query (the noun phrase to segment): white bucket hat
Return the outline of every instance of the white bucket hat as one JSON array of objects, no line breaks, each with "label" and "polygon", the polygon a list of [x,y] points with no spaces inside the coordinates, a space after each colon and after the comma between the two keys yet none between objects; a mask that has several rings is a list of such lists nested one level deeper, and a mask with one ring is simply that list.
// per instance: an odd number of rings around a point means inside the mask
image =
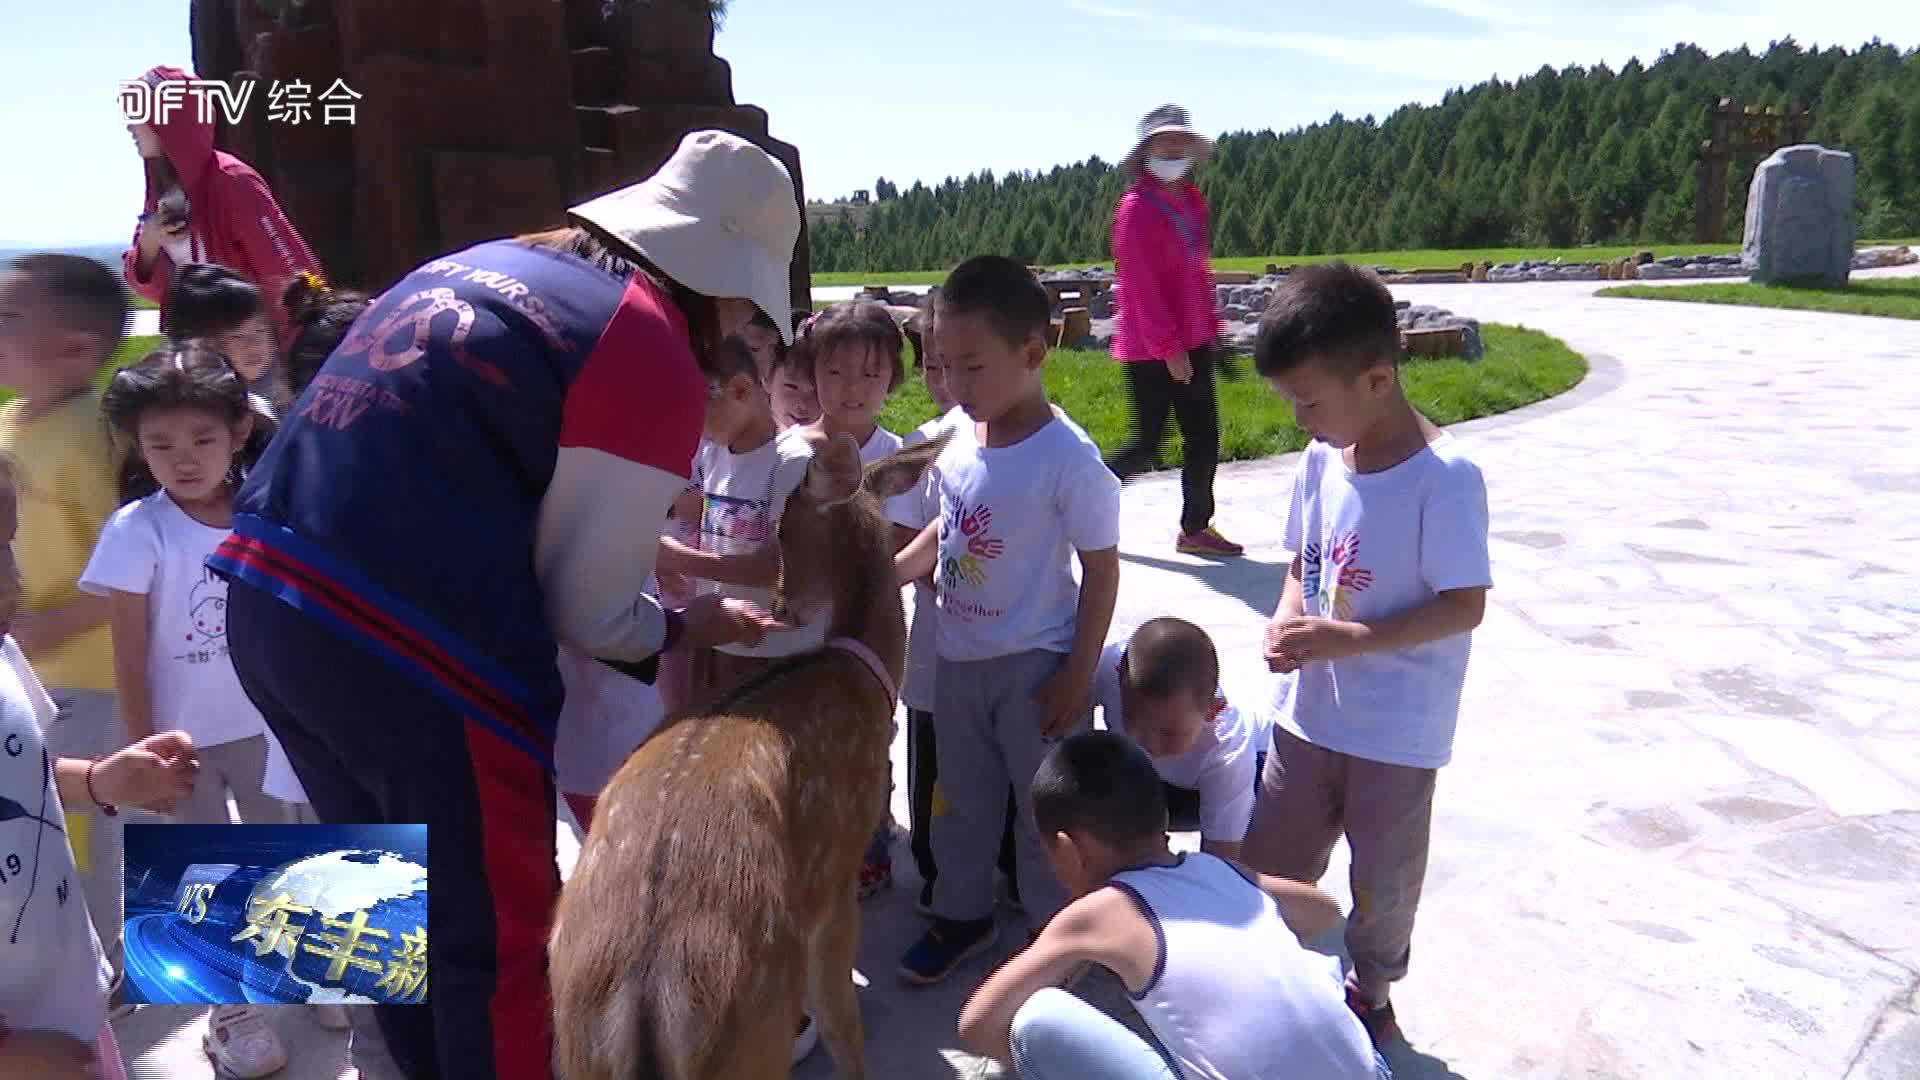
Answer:
[{"label": "white bucket hat", "polygon": [[749,298],[766,314],[789,345],[792,337],[790,265],[801,225],[792,177],[777,159],[739,136],[716,130],[701,130],[686,135],[668,161],[652,177],[570,208],[569,218],[592,229],[627,254],[643,256],[673,280],[704,296]]},{"label": "white bucket hat", "polygon": [[1175,132],[1191,136],[1194,141],[1193,157],[1196,164],[1203,163],[1210,157],[1213,147],[1213,140],[1194,129],[1189,112],[1183,107],[1173,104],[1164,104],[1152,110],[1139,122],[1137,139],[1132,150],[1121,163],[1121,169],[1128,173],[1136,172],[1144,165],[1147,143],[1156,135],[1169,132]]}]

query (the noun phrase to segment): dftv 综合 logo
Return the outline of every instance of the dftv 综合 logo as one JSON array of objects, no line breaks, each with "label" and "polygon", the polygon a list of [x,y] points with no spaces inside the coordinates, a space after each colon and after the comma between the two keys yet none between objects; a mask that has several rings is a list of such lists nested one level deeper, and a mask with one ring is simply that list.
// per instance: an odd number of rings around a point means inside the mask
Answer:
[{"label": "dftv \u7efc\u5408 logo", "polygon": [[[258,84],[250,81],[235,85],[216,79],[142,79],[119,83],[117,95],[121,113],[128,124],[164,125],[184,109],[199,123],[213,123],[217,114],[230,125],[239,125],[255,95]],[[357,102],[363,96],[338,79],[315,97],[311,85],[298,80],[272,82],[268,91],[269,120],[294,124],[312,121],[316,102],[322,109],[322,124],[355,123]]]}]

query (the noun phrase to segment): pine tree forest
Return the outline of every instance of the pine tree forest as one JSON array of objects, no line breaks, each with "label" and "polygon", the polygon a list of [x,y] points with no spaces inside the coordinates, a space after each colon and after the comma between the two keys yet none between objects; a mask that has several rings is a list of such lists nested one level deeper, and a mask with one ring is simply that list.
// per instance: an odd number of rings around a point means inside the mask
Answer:
[{"label": "pine tree forest", "polygon": [[[1852,51],[1837,47],[1808,51],[1787,38],[1758,55],[1745,48],[1716,56],[1682,43],[1648,66],[1546,68],[1516,82],[1491,81],[1448,93],[1437,106],[1403,106],[1385,119],[1341,117],[1279,135],[1270,130],[1226,134],[1199,178],[1212,208],[1216,256],[1305,256],[1344,251],[1682,242],[1692,239],[1699,144],[1707,136],[1708,109],[1723,96],[1741,105],[1803,105],[1814,113],[1809,140],[1857,154],[1857,220],[1862,238],[1920,235],[1920,52],[1874,42]],[[812,231],[812,265],[818,271],[939,269],[988,250],[1042,265],[1108,260],[1111,213],[1126,182],[1115,166],[1096,157],[1041,173],[981,174],[903,190],[882,178],[862,229],[843,219]],[[1726,242],[1738,242],[1755,155],[1743,155],[1729,169]]]}]

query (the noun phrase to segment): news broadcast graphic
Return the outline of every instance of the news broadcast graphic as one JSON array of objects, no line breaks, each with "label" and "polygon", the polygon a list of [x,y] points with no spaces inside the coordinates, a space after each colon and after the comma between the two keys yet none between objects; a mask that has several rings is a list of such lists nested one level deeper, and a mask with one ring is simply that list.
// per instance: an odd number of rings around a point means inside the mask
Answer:
[{"label": "news broadcast graphic", "polygon": [[125,970],[128,1001],[140,1004],[423,1004],[427,1001],[428,837],[426,825],[225,825],[129,824],[125,831]]}]

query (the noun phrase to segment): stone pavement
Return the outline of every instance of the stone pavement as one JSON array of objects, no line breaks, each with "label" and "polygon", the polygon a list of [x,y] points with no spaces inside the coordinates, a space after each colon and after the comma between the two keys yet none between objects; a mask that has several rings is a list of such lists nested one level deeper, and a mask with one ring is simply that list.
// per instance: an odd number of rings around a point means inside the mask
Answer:
[{"label": "stone pavement", "polygon": [[[1388,1051],[1401,1078],[1764,1076],[1889,1080],[1920,1075],[1920,684],[1920,584],[1909,561],[1920,548],[1920,324],[1835,315],[1594,298],[1595,283],[1396,287],[1399,298],[1555,333],[1592,360],[1588,380],[1555,401],[1455,428],[1470,441],[1490,484],[1496,590],[1474,651],[1454,761],[1442,774],[1433,827],[1434,844],[1411,975],[1394,994],[1410,1043]],[[1270,687],[1256,648],[1289,557],[1278,544],[1292,457],[1223,467],[1219,487],[1221,528],[1250,547],[1246,559],[1212,562],[1172,553],[1178,480],[1145,477],[1125,495],[1120,623],[1176,612],[1215,634],[1230,695],[1263,701]],[[953,1022],[963,996],[990,967],[980,959],[941,988],[907,991],[892,971],[917,930],[909,858],[899,888],[868,906],[860,970],[873,1076],[906,1078],[993,1075],[954,1047]],[[299,1079],[341,1076],[340,1039],[290,1015],[280,1027],[302,1044]],[[206,1077],[184,1034],[147,1054],[135,1076]],[[167,1018],[147,1009],[118,1025],[130,1056],[162,1037]],[[794,1073],[809,1079],[833,1075],[823,1052]],[[1346,902],[1343,852],[1325,884]]]}]

